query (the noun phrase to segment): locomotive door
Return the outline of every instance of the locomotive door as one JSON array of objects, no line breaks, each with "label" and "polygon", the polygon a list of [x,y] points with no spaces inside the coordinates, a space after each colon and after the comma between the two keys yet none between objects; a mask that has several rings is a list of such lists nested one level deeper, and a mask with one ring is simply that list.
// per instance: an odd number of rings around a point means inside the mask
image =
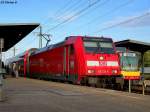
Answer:
[{"label": "locomotive door", "polygon": [[75,75],[75,61],[74,48],[73,44],[71,44],[69,48],[69,69],[70,79],[72,80],[74,76],[72,75]]},{"label": "locomotive door", "polygon": [[64,74],[66,77],[64,78],[69,79],[70,79],[72,75],[74,72],[74,51],[73,44],[69,45],[68,45],[64,47]]},{"label": "locomotive door", "polygon": [[69,46],[68,45],[64,47],[64,61],[63,72],[66,79],[69,77]]}]

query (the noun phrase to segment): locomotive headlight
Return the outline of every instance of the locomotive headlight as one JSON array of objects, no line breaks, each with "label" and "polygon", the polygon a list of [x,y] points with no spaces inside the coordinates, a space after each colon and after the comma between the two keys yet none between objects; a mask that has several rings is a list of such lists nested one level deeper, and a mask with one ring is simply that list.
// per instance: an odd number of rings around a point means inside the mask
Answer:
[{"label": "locomotive headlight", "polygon": [[88,70],[88,73],[95,73],[95,70]]},{"label": "locomotive headlight", "polygon": [[104,57],[102,56],[100,56],[100,60],[104,60]]},{"label": "locomotive headlight", "polygon": [[117,70],[111,70],[113,71],[111,72],[116,74],[117,72]]}]

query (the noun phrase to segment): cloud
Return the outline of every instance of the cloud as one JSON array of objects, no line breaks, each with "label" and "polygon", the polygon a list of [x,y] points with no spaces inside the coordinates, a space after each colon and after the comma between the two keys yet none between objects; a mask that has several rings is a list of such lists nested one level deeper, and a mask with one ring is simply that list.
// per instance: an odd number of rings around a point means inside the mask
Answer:
[{"label": "cloud", "polygon": [[[131,28],[136,27],[143,27],[150,26],[150,11],[148,11],[149,15],[145,16],[142,17],[138,19],[134,19],[134,21],[123,23],[125,24],[118,25],[121,27]],[[131,19],[139,16],[143,14],[145,14],[145,12],[143,13],[137,14],[132,16],[120,17],[118,17],[111,21],[109,21],[103,24],[103,25],[108,26],[110,26],[121,23],[125,21],[127,21]]]}]

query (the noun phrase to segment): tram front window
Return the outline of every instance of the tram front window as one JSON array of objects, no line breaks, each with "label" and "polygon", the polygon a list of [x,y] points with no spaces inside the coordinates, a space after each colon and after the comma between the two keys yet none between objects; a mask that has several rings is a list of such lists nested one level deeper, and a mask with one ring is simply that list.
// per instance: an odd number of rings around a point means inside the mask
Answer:
[{"label": "tram front window", "polygon": [[136,55],[135,53],[123,53],[123,56],[121,58],[121,62],[122,70],[127,71],[137,71],[138,69],[139,59]]}]

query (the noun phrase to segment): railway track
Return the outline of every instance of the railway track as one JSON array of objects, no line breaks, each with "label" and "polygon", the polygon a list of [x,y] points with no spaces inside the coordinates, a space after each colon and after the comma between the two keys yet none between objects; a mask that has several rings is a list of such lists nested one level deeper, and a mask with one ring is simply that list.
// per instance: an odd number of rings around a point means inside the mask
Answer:
[{"label": "railway track", "polygon": [[[97,88],[102,88],[112,90],[121,91],[128,92],[129,89],[128,86],[127,84],[122,90],[120,87],[120,86],[115,84],[111,85],[110,84],[106,85],[106,84],[101,86],[97,86],[94,84],[78,84],[79,86],[83,86]],[[141,83],[134,85],[131,86],[131,91],[132,93],[143,94],[143,88]],[[63,83],[75,85],[78,85],[76,84],[71,82],[58,80],[46,79],[48,80],[43,79],[46,81],[50,81],[54,82]],[[146,95],[150,95],[150,88],[149,81],[146,81],[145,94]],[[37,79],[40,80],[44,80],[42,79]]]}]

